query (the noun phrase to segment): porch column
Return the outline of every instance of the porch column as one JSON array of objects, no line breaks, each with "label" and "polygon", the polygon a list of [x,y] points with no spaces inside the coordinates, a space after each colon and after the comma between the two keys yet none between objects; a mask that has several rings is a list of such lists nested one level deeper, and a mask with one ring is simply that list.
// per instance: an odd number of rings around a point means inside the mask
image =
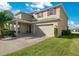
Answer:
[{"label": "porch column", "polygon": [[16,21],[16,37],[18,34],[18,21]]},{"label": "porch column", "polygon": [[8,29],[11,30],[11,27],[9,22]]},{"label": "porch column", "polygon": [[12,23],[11,27],[12,25],[12,29],[10,30],[14,30],[14,23]]}]

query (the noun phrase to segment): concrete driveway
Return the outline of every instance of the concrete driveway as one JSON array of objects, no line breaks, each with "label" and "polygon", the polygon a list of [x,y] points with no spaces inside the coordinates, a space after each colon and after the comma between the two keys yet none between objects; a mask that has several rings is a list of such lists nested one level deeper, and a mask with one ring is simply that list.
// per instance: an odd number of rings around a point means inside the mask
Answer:
[{"label": "concrete driveway", "polygon": [[19,38],[11,40],[7,40],[3,39],[5,40],[0,40],[0,55],[3,55],[8,53],[13,52],[17,50],[21,49],[25,47],[27,47],[31,45],[35,44],[46,39],[46,37],[22,37],[20,38]]}]

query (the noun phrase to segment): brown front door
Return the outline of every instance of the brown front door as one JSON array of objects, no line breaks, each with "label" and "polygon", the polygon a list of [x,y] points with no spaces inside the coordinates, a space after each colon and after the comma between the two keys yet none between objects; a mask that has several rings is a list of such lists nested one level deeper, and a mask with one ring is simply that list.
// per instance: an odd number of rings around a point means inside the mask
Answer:
[{"label": "brown front door", "polygon": [[29,25],[29,33],[31,33],[31,25]]}]

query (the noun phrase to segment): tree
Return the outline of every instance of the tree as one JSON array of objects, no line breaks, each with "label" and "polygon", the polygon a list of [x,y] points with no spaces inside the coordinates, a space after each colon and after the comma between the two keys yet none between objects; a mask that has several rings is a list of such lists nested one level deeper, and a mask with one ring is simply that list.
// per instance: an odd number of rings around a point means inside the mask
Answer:
[{"label": "tree", "polygon": [[9,21],[13,19],[14,17],[11,11],[1,11],[0,14],[0,25],[1,37],[3,34],[4,24],[5,24]]}]

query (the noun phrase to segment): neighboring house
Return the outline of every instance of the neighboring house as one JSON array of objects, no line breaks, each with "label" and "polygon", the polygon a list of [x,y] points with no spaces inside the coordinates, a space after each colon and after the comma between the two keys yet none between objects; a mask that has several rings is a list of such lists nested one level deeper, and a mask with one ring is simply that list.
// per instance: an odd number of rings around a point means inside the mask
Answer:
[{"label": "neighboring house", "polygon": [[73,28],[72,30],[71,28],[71,33],[78,33],[79,35],[79,28]]},{"label": "neighboring house", "polygon": [[31,33],[38,36],[46,36],[50,37],[61,36],[62,34],[62,30],[67,30],[67,26],[68,18],[64,10],[64,9],[61,4],[57,4],[59,5],[52,7],[48,9],[42,10],[37,12],[33,12],[29,14],[28,13],[20,12],[15,15],[15,19],[13,19],[10,23],[10,29],[15,30],[16,31],[16,35],[28,34],[29,33],[30,34]]}]

